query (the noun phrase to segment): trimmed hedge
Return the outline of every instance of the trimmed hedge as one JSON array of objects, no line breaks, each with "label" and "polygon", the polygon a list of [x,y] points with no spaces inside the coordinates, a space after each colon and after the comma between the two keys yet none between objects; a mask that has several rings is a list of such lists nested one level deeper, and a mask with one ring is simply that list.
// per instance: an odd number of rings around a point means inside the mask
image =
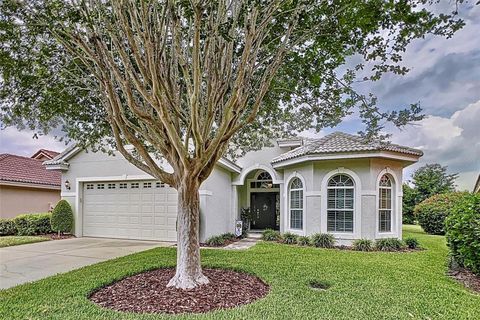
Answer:
[{"label": "trimmed hedge", "polygon": [[35,235],[52,233],[50,221],[52,213],[39,213],[37,214],[25,214],[17,216],[13,219],[17,231],[16,235],[21,236],[31,236]]},{"label": "trimmed hedge", "polygon": [[69,203],[65,200],[60,200],[55,207],[52,213],[50,223],[51,221],[51,229],[59,233],[71,232],[73,228],[73,220],[74,222],[73,212]]},{"label": "trimmed hedge", "polygon": [[414,211],[417,218],[418,222],[425,232],[430,234],[441,235],[445,235],[445,219],[450,213],[453,207],[460,201],[469,194],[468,193],[462,192],[452,192],[454,193],[439,194],[431,197],[416,205]]},{"label": "trimmed hedge", "polygon": [[0,219],[0,236],[4,236],[15,235],[17,231],[15,224],[13,220],[14,219]]},{"label": "trimmed hedge", "polygon": [[452,256],[457,263],[477,274],[480,274],[480,194],[468,194],[458,201],[451,211],[445,222],[447,242]]}]

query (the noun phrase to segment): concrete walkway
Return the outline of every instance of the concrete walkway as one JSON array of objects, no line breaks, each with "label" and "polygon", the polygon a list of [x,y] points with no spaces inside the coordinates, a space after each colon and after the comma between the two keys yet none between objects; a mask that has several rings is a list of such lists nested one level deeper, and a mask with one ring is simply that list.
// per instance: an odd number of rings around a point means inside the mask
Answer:
[{"label": "concrete walkway", "polygon": [[128,240],[93,238],[75,238],[69,239],[41,242],[10,247],[0,248],[0,289],[12,287],[20,284],[37,280],[53,275],[70,271],[85,266],[134,253],[161,246],[172,246],[174,243],[147,241]]},{"label": "concrete walkway", "polygon": [[261,238],[261,233],[260,235],[254,234],[247,234],[249,235],[245,238],[241,239],[241,240],[230,244],[224,247],[223,249],[230,250],[241,250],[248,249],[254,246]]}]

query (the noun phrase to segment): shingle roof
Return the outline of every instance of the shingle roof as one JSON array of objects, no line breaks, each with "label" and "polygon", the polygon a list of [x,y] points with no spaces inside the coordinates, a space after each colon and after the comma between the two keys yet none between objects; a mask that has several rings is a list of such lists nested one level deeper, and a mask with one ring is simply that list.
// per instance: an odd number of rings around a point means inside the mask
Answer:
[{"label": "shingle roof", "polygon": [[374,142],[368,141],[362,137],[344,133],[342,132],[335,132],[319,139],[309,139],[304,141],[304,145],[287,152],[273,159],[271,163],[276,163],[290,159],[300,157],[306,155],[311,155],[339,153],[353,153],[375,151],[390,151],[418,156],[423,156],[423,151],[407,147],[389,143]]},{"label": "shingle roof", "polygon": [[10,154],[0,154],[0,181],[18,182],[44,185],[51,186],[61,186],[61,173],[57,171],[47,170],[45,166],[43,165],[41,160]]}]

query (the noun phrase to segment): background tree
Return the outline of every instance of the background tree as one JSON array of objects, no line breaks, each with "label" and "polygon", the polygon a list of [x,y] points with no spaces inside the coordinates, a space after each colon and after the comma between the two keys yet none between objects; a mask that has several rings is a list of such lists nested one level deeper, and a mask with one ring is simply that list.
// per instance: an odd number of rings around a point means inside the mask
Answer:
[{"label": "background tree", "polygon": [[[320,129],[338,124],[342,118],[357,109],[366,126],[363,134],[368,138],[377,137],[386,120],[400,126],[421,118],[419,106],[414,104],[402,111],[381,111],[374,97],[357,94],[352,88],[355,81],[376,81],[386,72],[404,74],[409,70],[401,64],[402,54],[409,43],[428,34],[451,37],[464,23],[456,17],[456,2],[446,13],[431,0],[380,1],[262,0],[177,0],[37,0],[23,1],[5,0],[0,3],[0,94],[3,124],[32,129],[44,134],[55,128],[62,128],[67,138],[76,140],[81,146],[97,150],[112,146],[138,168],[176,188],[179,193],[177,271],[168,286],[191,288],[209,281],[201,272],[198,232],[199,216],[199,186],[210,174],[219,158],[228,154],[233,157],[270,143],[271,138],[290,135],[308,129]],[[348,68],[347,57],[361,58],[362,63]],[[156,160],[160,156],[174,168],[168,172]],[[124,147],[132,144],[133,151]]]},{"label": "background tree", "polygon": [[419,168],[412,174],[412,183],[414,184],[415,198],[415,205],[430,197],[437,194],[441,194],[451,192],[455,190],[455,181],[459,174],[447,174],[447,166],[442,166],[439,164],[427,164]]},{"label": "background tree", "polygon": [[414,208],[416,204],[416,190],[406,183],[405,182],[402,186],[403,193],[402,204],[402,219],[403,223],[408,224],[413,224],[415,220],[414,213]]}]

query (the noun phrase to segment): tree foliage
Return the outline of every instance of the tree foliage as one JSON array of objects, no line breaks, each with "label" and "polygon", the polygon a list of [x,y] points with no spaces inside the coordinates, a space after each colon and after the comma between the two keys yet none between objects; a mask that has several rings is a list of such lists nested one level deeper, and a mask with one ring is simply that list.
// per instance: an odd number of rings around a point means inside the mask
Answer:
[{"label": "tree foliage", "polygon": [[455,181],[459,174],[448,174],[447,172],[448,168],[439,164],[426,164],[426,165],[416,170],[412,176],[412,183],[414,184],[415,202],[417,204],[430,197],[437,194],[441,194],[451,192],[455,190]]},{"label": "tree foliage", "polygon": [[416,204],[416,194],[415,189],[411,187],[406,183],[405,182],[402,186],[403,193],[402,204],[402,219],[404,224],[413,224],[415,220],[414,213],[414,208]]}]

